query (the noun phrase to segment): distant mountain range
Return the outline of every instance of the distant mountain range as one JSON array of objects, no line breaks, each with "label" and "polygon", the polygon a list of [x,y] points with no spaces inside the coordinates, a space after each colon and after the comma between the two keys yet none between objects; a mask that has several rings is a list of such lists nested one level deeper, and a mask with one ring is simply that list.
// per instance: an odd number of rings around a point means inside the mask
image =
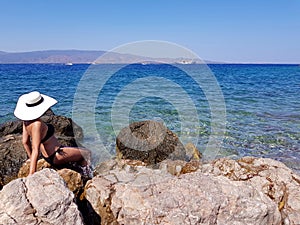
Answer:
[{"label": "distant mountain range", "polygon": [[[202,63],[204,62],[198,59],[172,58],[153,58],[134,55],[109,52],[102,51],[80,50],[48,50],[44,51],[20,52],[15,52],[15,53],[0,51],[0,64],[10,64],[19,63],[23,64],[30,63],[51,63],[74,64],[95,63],[99,64],[110,63],[121,63],[119,64],[128,63],[134,63],[138,62],[145,63],[159,62],[170,63],[191,64],[198,63]],[[210,61],[205,61],[205,63],[217,63]],[[99,57],[106,53],[105,57]]]},{"label": "distant mountain range", "polygon": [[94,61],[100,56],[106,52],[102,51],[91,51],[71,50],[49,50],[45,51],[20,52],[12,53],[0,51],[0,63],[4,64],[5,63],[71,63],[69,62],[76,63],[89,63]]}]

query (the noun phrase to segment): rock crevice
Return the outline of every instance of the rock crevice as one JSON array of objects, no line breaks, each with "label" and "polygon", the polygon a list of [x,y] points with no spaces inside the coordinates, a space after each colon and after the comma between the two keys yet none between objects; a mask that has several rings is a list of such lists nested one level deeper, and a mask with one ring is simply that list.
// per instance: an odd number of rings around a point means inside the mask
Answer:
[{"label": "rock crevice", "polygon": [[[126,146],[132,136],[127,128],[123,131],[124,137],[117,140],[118,153],[117,158],[100,163],[94,172],[95,177],[87,182],[83,190],[83,183],[79,174],[71,170],[65,169],[57,171],[45,168],[44,162],[40,160],[38,165],[41,170],[26,178],[16,179],[5,185],[0,193],[0,224],[39,224],[43,225],[56,224],[71,224],[77,225],[84,224],[81,213],[77,209],[81,208],[86,225],[95,224],[124,224],[129,225],[139,224],[152,225],[157,224],[180,225],[184,224],[215,225],[220,224],[229,225],[298,225],[300,216],[300,177],[280,162],[270,159],[250,157],[245,157],[238,160],[223,158],[204,164],[200,162],[201,155],[194,146],[184,147],[173,134],[161,128],[161,124],[142,123],[131,126],[136,137],[143,138],[133,146]],[[7,143],[17,143],[14,135],[5,137],[0,144]],[[19,172],[20,176],[27,176],[28,165],[25,164]],[[7,151],[0,148],[6,157],[13,157]],[[148,146],[153,147],[140,150],[135,147]],[[164,138],[158,139],[161,132],[165,134]],[[75,205],[75,195],[79,201]],[[157,140],[163,141],[157,144]],[[150,129],[153,124],[154,129]]]},{"label": "rock crevice", "polygon": [[65,224],[84,225],[82,217],[75,203],[74,195],[66,186],[62,178],[54,171],[50,169],[45,169],[25,178],[20,178],[15,180],[4,186],[3,190],[0,193],[0,224],[42,224],[46,225],[53,224]]}]

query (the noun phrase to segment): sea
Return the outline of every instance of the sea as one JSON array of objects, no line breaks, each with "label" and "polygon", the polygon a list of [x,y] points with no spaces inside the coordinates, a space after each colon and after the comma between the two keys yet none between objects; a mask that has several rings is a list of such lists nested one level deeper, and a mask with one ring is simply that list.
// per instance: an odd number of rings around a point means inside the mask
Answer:
[{"label": "sea", "polygon": [[[58,104],[52,107],[55,114],[70,117],[84,129],[84,140],[77,140],[92,150],[94,157],[94,161],[99,162],[115,154],[115,141],[119,131],[125,126],[134,121],[153,120],[162,122],[172,131],[177,134],[184,144],[191,142],[204,154],[214,158],[221,157],[239,158],[245,156],[266,157],[278,160],[284,163],[295,171],[300,172],[300,65],[252,64],[217,64],[201,65],[137,64],[123,65],[107,64],[99,65],[77,64],[70,65],[58,64],[0,64],[0,74],[1,78],[0,89],[0,124],[16,119],[13,114],[14,109],[19,96],[32,91],[37,90],[58,100]],[[217,149],[212,155],[212,147]]]}]

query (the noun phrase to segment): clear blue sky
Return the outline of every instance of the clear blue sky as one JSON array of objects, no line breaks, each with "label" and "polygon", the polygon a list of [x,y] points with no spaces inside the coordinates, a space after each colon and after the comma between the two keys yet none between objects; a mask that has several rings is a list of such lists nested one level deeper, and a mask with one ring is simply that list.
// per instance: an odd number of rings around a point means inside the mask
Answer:
[{"label": "clear blue sky", "polygon": [[188,48],[198,54],[202,59],[232,62],[291,62],[300,63],[300,0],[177,0],[109,0],[105,1],[94,0],[0,0],[0,50],[12,52],[55,49],[109,50],[122,44],[135,41],[148,40],[160,40],[173,42]]}]

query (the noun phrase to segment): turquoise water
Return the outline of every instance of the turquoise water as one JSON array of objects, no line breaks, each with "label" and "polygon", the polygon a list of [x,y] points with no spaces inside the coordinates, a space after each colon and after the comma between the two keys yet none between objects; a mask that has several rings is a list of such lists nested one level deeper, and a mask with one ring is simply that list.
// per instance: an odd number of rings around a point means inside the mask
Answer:
[{"label": "turquoise water", "polygon": [[[210,70],[215,77],[223,93],[226,107],[226,130],[219,156],[241,157],[247,155],[269,157],[280,160],[296,170],[300,170],[300,67],[296,65],[209,65]],[[82,118],[93,116],[96,125],[96,132],[87,121],[84,125],[85,138],[83,142],[97,152],[99,148],[94,146],[100,137],[108,151],[113,155],[115,146],[115,131],[112,126],[112,108],[126,88],[133,84],[138,86],[130,89],[132,96],[124,96],[120,99],[126,104],[130,104],[133,97],[143,93],[147,93],[146,97],[136,99],[130,111],[127,120],[132,121],[151,119],[162,121],[173,131],[179,135],[185,134],[189,136],[191,141],[195,141],[200,151],[204,151],[206,145],[211,134],[211,120],[210,103],[205,92],[190,76],[175,66],[167,65],[128,65],[112,74],[102,88],[99,84],[102,75],[119,68],[115,65],[96,65],[102,68],[91,72],[89,85],[84,89],[84,97],[88,100],[95,90],[99,90],[94,107],[95,111],[83,112]],[[1,82],[0,87],[0,123],[14,119],[13,112],[18,96],[26,92],[36,90],[56,98],[60,102],[52,108],[56,114],[72,117],[74,95],[78,92],[78,85],[83,76],[90,70],[88,65],[78,65],[68,66],[56,64],[38,64],[36,65],[0,65]],[[190,104],[195,106],[199,121],[185,121],[189,129],[182,129],[181,112],[190,110]],[[201,76],[198,65],[186,65],[190,71]],[[154,83],[156,90],[151,90],[147,85],[152,83],[152,77],[160,77],[164,79]],[[191,100],[191,102],[186,101],[186,96],[174,90],[179,86]],[[180,110],[175,106],[174,99],[181,103]],[[163,84],[164,80],[174,84],[170,86]],[[119,109],[120,115],[118,119],[122,119],[122,109]],[[144,79],[142,83],[134,83],[140,79]]]}]

